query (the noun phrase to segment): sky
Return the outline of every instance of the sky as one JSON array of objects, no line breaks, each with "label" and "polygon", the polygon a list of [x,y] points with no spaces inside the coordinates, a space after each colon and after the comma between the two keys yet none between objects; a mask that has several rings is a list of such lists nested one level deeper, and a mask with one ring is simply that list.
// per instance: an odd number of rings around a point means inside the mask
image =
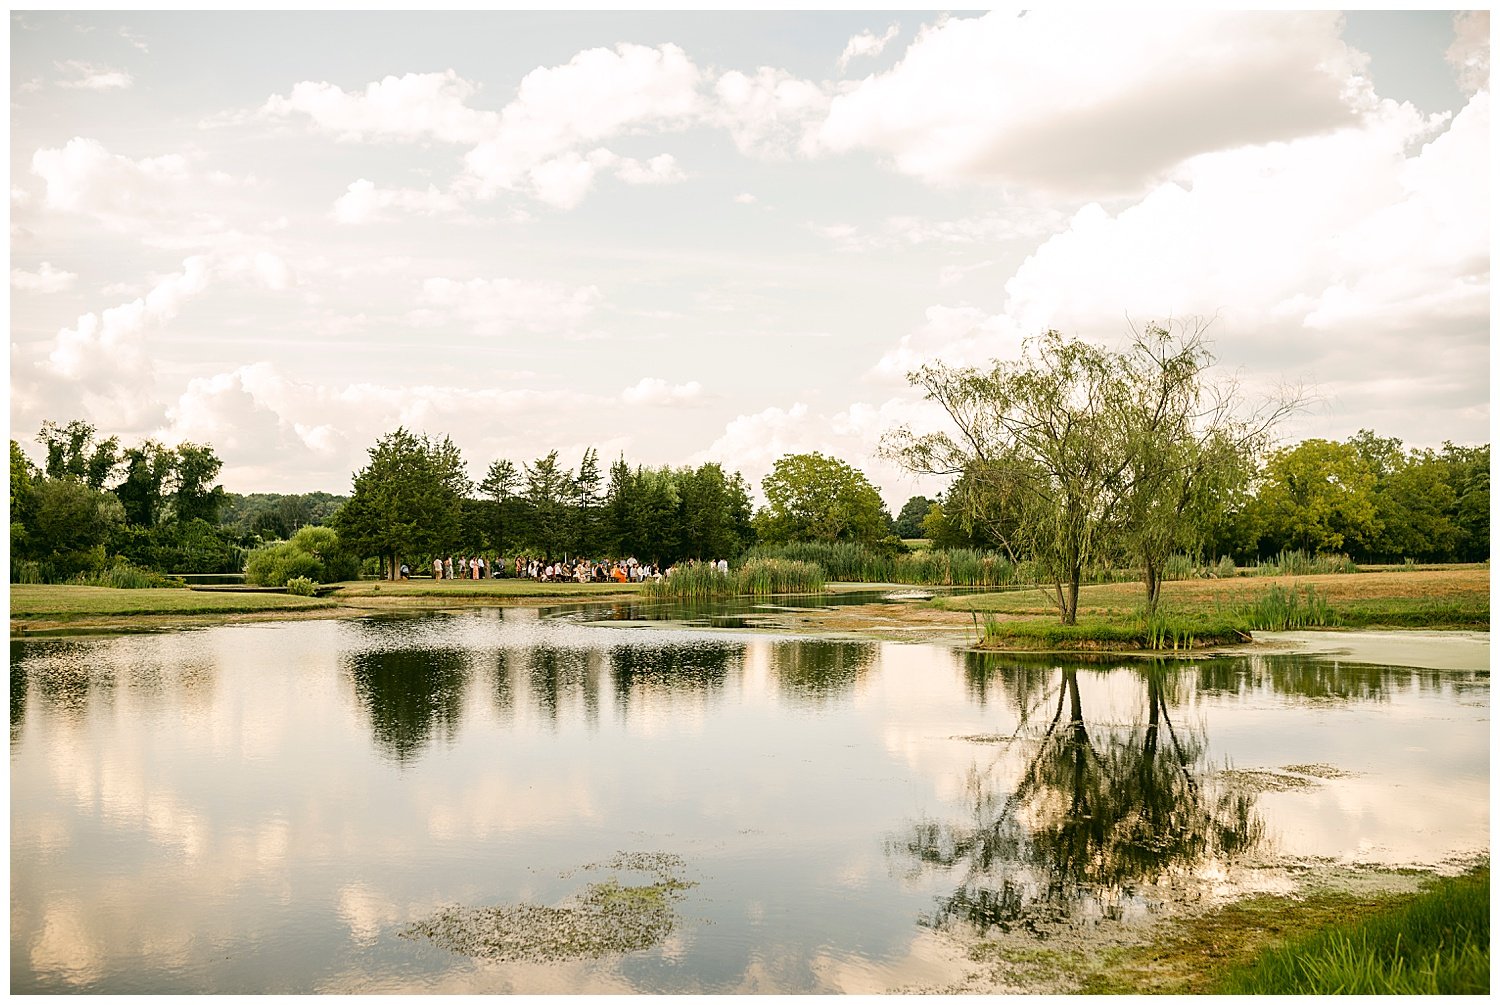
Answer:
[{"label": "sky", "polygon": [[781,455],[820,450],[864,471],[896,513],[909,495],[941,491],[879,455],[881,436],[900,426],[940,430],[943,419],[905,377],[925,361],[978,366],[1019,357],[1024,341],[1052,328],[1118,351],[1145,321],[1207,322],[1220,382],[1237,381],[1249,405],[1292,385],[1310,391],[1309,405],[1281,427],[1283,439],[1345,438],[1366,427],[1416,447],[1489,442],[1489,18],[1486,12],[1020,12],[975,13],[398,13],[23,12],[10,14],[11,435],[36,459],[40,423],[81,418],[125,442],[211,443],[231,492],[346,492],[377,438],[399,427],[454,439],[477,482],[495,459],[529,463],[555,449],[573,466],[586,450],[648,466],[719,462],[757,486]]}]

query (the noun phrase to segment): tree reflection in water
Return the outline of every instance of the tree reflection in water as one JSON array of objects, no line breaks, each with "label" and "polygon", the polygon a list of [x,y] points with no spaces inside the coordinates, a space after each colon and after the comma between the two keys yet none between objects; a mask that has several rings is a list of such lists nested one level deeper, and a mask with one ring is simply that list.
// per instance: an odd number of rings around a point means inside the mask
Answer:
[{"label": "tree reflection in water", "polygon": [[1249,793],[1209,789],[1202,730],[1173,721],[1175,671],[1158,666],[1114,673],[1135,673],[1145,689],[1145,717],[1127,725],[1087,723],[1076,667],[1056,669],[1056,702],[1047,694],[1050,717],[1034,720],[1040,680],[1034,665],[1022,665],[1004,681],[1021,710],[1013,750],[1023,751],[1024,762],[1009,794],[1003,793],[999,762],[987,771],[971,768],[966,791],[972,817],[964,823],[921,821],[907,835],[887,841],[887,853],[914,858],[917,867],[961,872],[960,884],[922,922],[935,927],[958,921],[983,930],[1121,916],[1139,885],[1247,850],[1261,839],[1264,829]]},{"label": "tree reflection in water", "polygon": [[343,657],[344,669],[352,681],[356,698],[369,718],[376,747],[402,765],[415,759],[439,733],[451,743],[462,720],[464,695],[469,678],[466,652],[454,649],[403,649],[399,650],[354,652]]},{"label": "tree reflection in water", "polygon": [[560,709],[576,697],[582,701],[585,722],[592,728],[597,726],[599,713],[600,681],[603,671],[600,652],[580,648],[536,645],[525,651],[529,692],[538,710],[555,730],[558,726]]},{"label": "tree reflection in water", "polygon": [[730,673],[743,667],[745,646],[711,640],[695,640],[678,644],[647,643],[618,646],[609,651],[616,701],[622,716],[627,715],[633,703],[643,697],[665,698],[689,695],[704,699],[721,695]]},{"label": "tree reflection in water", "polygon": [[860,679],[873,665],[879,650],[875,643],[810,639],[803,639],[792,642],[778,642],[772,647],[771,662],[781,693],[788,698],[805,703],[824,704],[852,693]]}]

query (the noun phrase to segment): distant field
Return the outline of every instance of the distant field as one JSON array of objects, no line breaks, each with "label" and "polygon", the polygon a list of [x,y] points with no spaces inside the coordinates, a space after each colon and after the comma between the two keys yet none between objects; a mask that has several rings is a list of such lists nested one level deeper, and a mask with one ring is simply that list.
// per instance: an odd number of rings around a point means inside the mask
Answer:
[{"label": "distant field", "polygon": [[[1490,619],[1488,566],[1441,566],[1422,570],[1391,566],[1378,572],[1308,576],[1244,577],[1164,582],[1161,601],[1164,612],[1186,616],[1209,617],[1263,595],[1274,584],[1301,590],[1311,585],[1326,599],[1344,627],[1444,627],[1487,628]],[[1010,592],[971,594],[938,598],[932,605],[941,609],[1022,616],[1048,615],[1053,609],[1046,597],[1036,589]],[[1079,616],[1110,618],[1136,615],[1143,609],[1145,596],[1143,583],[1123,583],[1083,587],[1080,591]]]},{"label": "distant field", "polygon": [[9,609],[13,620],[36,619],[62,620],[113,615],[174,615],[255,613],[310,610],[337,607],[335,601],[282,594],[203,592],[181,589],[116,589],[104,587],[12,584]]}]

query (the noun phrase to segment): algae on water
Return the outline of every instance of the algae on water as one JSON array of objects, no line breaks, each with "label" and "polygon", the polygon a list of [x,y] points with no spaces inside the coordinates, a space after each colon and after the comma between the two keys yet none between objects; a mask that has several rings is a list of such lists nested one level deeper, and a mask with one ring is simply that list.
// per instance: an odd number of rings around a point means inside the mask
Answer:
[{"label": "algae on water", "polygon": [[455,953],[489,960],[543,962],[602,957],[648,949],[663,942],[679,923],[675,905],[695,882],[683,880],[677,873],[686,865],[680,857],[664,853],[619,853],[609,861],[582,866],[585,871],[648,872],[656,882],[639,885],[624,884],[616,875],[588,884],[557,907],[529,904],[483,907],[447,906],[401,930],[401,936],[409,938],[425,937]]}]

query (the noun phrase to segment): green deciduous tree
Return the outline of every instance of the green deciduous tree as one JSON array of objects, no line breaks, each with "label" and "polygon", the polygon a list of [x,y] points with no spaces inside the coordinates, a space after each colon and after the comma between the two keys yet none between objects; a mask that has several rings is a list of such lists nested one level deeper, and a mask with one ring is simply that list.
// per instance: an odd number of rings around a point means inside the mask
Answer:
[{"label": "green deciduous tree", "polygon": [[895,518],[895,533],[901,538],[919,538],[924,537],[923,523],[934,502],[921,494],[909,498]]},{"label": "green deciduous tree", "polygon": [[1261,553],[1274,553],[1284,548],[1300,548],[1311,554],[1357,548],[1374,539],[1378,528],[1375,494],[1376,475],[1355,446],[1314,438],[1271,453],[1261,474],[1261,483],[1250,508],[1259,533]]},{"label": "green deciduous tree", "polygon": [[890,534],[892,522],[877,491],[863,473],[840,460],[815,452],[784,456],[776,461],[772,473],[762,480],[762,488],[767,498],[767,507],[755,515],[757,535],[768,544],[796,541],[849,541],[878,542]]},{"label": "green deciduous tree", "polygon": [[103,488],[113,475],[119,460],[119,440],[115,437],[97,441],[95,426],[80,420],[72,420],[62,427],[49,420],[44,420],[37,438],[46,450],[45,472],[48,478],[57,479],[71,477],[96,490]]},{"label": "green deciduous tree", "polygon": [[352,497],[331,521],[346,547],[362,557],[378,556],[388,563],[388,576],[396,577],[403,559],[426,558],[453,548],[461,534],[461,502],[471,487],[460,452],[447,436],[435,440],[398,428],[369,449],[370,463],[354,475]]}]

